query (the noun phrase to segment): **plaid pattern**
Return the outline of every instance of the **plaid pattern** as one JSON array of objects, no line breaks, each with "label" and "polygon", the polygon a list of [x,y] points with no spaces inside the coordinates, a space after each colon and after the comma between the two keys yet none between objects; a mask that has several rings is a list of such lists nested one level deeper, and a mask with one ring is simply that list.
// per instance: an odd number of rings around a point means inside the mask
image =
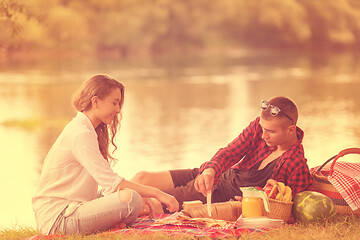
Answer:
[{"label": "plaid pattern", "polygon": [[[250,123],[248,127],[244,129],[242,133],[230,143],[227,147],[219,149],[218,151],[211,160],[201,165],[200,170],[201,172],[208,168],[212,168],[216,171],[215,179],[215,183],[217,183],[221,174],[230,168],[233,168],[241,170],[248,170],[263,160],[273,152],[276,148],[270,148],[262,138],[262,129],[259,123],[260,119],[259,117]],[[312,180],[307,163],[307,161],[304,156],[304,151],[302,143],[304,132],[297,126],[297,135],[299,140],[284,153],[280,157],[276,164],[271,178],[284,183],[286,185],[291,187],[294,195],[299,192],[311,189]]]},{"label": "plaid pattern", "polygon": [[[168,214],[163,214],[158,216],[154,219],[150,219],[147,217],[138,218],[136,222],[130,228],[115,230],[108,232],[102,233],[97,236],[106,235],[118,234],[125,235],[149,235],[158,233],[167,234],[173,236],[186,235],[196,237],[209,237],[219,239],[219,238],[234,237],[238,237],[245,233],[256,232],[263,233],[268,232],[272,228],[248,228],[238,229],[234,228],[234,224],[230,227],[205,227],[193,226],[185,224],[157,224],[157,221],[165,218],[172,217]],[[172,214],[177,215],[178,213]]]},{"label": "plaid pattern", "polygon": [[[202,227],[192,226],[180,224],[158,224],[155,222],[171,216],[168,214],[163,214],[158,216],[154,219],[150,219],[147,217],[142,217],[138,218],[134,224],[130,228],[109,230],[105,232],[99,233],[94,237],[96,239],[113,235],[138,235],[143,236],[155,234],[167,234],[171,236],[181,236],[185,235],[195,237],[193,238],[202,237],[208,237],[217,239],[229,237],[239,237],[243,234],[252,232],[265,233],[274,228],[235,228],[235,222],[233,222],[232,227]],[[36,235],[24,240],[41,240],[62,239],[66,239],[66,235]]]},{"label": "plaid pattern", "polygon": [[[360,163],[337,162],[334,166],[334,170],[331,176],[328,176],[328,180],[338,192],[345,201],[353,211],[360,209]],[[327,176],[330,170],[330,165],[325,165],[320,172],[326,176]],[[315,173],[319,167],[311,168],[311,173]],[[338,205],[342,203],[339,201],[334,203]]]}]

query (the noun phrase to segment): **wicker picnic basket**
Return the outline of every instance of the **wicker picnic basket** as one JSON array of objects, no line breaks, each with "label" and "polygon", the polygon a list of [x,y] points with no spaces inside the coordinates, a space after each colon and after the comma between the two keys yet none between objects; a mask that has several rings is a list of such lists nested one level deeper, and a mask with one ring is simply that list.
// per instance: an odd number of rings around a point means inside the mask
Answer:
[{"label": "wicker picnic basket", "polygon": [[[331,176],[333,172],[336,161],[341,157],[348,154],[360,154],[360,148],[349,148],[341,151],[336,155],[329,159],[324,163],[312,174],[313,178],[313,186],[316,191],[321,193],[327,196],[332,199],[335,205],[338,214],[343,215],[360,215],[360,209],[353,211],[340,194],[332,184],[328,180],[328,176]],[[321,169],[328,163],[333,161],[331,166],[328,175],[324,175],[324,173],[321,173]]]},{"label": "wicker picnic basket", "polygon": [[[269,204],[270,212],[268,212],[264,211],[266,216],[273,219],[282,219],[285,223],[289,221],[291,214],[292,210],[293,202],[287,202],[281,201],[271,198],[272,195],[275,194],[275,190],[277,189],[278,185],[274,185],[268,197],[269,197]],[[266,186],[267,185],[265,185],[264,190]]]}]

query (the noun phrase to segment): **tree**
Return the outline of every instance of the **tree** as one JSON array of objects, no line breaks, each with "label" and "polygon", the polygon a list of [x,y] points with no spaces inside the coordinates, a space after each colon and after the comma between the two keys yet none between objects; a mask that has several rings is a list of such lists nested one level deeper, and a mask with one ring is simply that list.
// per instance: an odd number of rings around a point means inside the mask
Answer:
[{"label": "tree", "polygon": [[23,4],[16,0],[0,0],[0,24],[6,28],[1,30],[6,30],[10,31],[12,35],[16,34],[20,34],[19,33],[21,29],[21,24],[20,24],[18,19],[19,15],[24,15],[28,17],[30,17],[27,7]]}]

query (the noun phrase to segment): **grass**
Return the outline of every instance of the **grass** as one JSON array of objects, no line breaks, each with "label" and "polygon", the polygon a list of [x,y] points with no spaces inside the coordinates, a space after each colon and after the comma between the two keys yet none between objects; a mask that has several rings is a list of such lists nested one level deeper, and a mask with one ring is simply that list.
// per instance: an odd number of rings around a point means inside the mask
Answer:
[{"label": "grass", "polygon": [[4,121],[0,123],[2,125],[5,127],[17,128],[29,131],[34,131],[38,129],[48,127],[63,128],[69,120],[64,118],[50,119],[46,119],[35,116],[34,116],[23,119],[13,119]]},{"label": "grass", "polygon": [[[360,239],[360,217],[348,216],[338,216],[335,220],[322,223],[313,223],[308,225],[302,224],[287,225],[281,228],[273,230],[267,233],[247,233],[238,238],[234,237],[228,238],[230,240],[236,239],[253,240],[306,240],[310,239],[323,240],[343,239],[356,240]],[[105,239],[112,240],[119,240],[123,239],[136,240],[169,240],[178,239],[182,240],[193,239],[199,239],[195,237],[185,235],[171,236],[160,232],[144,236],[142,235],[121,235],[119,234],[106,236],[102,234],[85,236],[77,235],[72,235],[65,238],[67,240],[101,240]],[[13,230],[5,229],[0,230],[0,239],[8,240],[23,239],[36,235],[38,232],[31,228],[18,228]],[[205,240],[213,238],[206,237],[208,238],[200,238]]]},{"label": "grass", "polygon": [[17,240],[18,239],[24,239],[38,234],[38,232],[34,229],[29,227],[23,228],[25,227],[17,227],[13,229],[0,229],[0,239],[4,240],[11,239]]}]

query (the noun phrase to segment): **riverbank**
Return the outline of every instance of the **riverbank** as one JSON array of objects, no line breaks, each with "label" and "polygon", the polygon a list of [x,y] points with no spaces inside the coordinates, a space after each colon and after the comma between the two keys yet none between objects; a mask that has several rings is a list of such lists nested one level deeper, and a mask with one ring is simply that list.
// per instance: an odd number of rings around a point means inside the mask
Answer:
[{"label": "riverbank", "polygon": [[285,47],[268,48],[270,47],[258,47],[256,48],[244,45],[234,44],[222,44],[224,45],[211,46],[198,48],[193,46],[180,46],[169,48],[165,51],[153,52],[146,48],[139,47],[125,52],[118,48],[104,49],[53,49],[29,48],[9,50],[0,47],[0,63],[6,63],[19,62],[23,63],[27,62],[31,63],[45,61],[61,60],[104,59],[121,60],[125,61],[134,60],[145,60],[183,58],[189,57],[204,56],[209,57],[216,56],[229,57],[233,58],[242,57],[260,58],[269,55],[273,56],[274,52],[278,57],[277,62],[285,57],[300,56],[316,59],[317,62],[333,56],[350,55],[357,59],[360,55],[360,50],[352,48],[339,48],[325,49],[317,47],[291,48]]}]

